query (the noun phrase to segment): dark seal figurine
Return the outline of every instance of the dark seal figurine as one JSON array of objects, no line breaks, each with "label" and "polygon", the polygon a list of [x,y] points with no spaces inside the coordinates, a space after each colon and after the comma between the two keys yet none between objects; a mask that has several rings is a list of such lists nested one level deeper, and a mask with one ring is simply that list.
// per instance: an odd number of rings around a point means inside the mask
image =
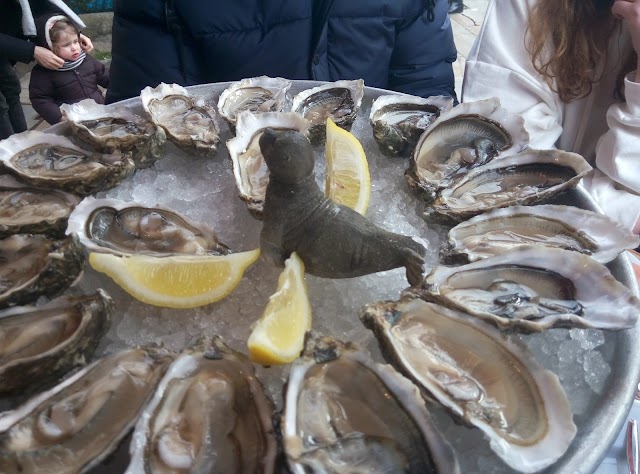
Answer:
[{"label": "dark seal figurine", "polygon": [[325,197],[315,180],[313,150],[305,135],[295,131],[277,131],[266,129],[258,142],[270,173],[266,194],[260,243],[262,254],[279,266],[295,251],[303,261],[307,273],[325,278],[349,278],[405,266],[408,282],[413,285],[420,283],[424,269],[425,247],[410,237],[386,231],[376,226],[360,214]]}]

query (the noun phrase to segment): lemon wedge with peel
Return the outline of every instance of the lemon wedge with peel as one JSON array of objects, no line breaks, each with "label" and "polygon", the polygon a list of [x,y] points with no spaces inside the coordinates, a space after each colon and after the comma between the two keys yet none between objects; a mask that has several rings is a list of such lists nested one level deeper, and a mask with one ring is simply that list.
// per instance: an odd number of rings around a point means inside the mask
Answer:
[{"label": "lemon wedge with peel", "polygon": [[356,137],[348,131],[339,127],[329,118],[326,123],[326,196],[334,201],[351,208],[364,216],[370,199],[370,177],[367,159],[362,146]]},{"label": "lemon wedge with peel", "polygon": [[279,277],[277,291],[270,297],[262,316],[255,325],[247,343],[249,356],[252,361],[264,365],[272,365],[290,363],[298,357],[303,348],[305,334],[311,327],[311,307],[308,298],[303,262],[295,252],[285,262],[285,268]]},{"label": "lemon wedge with peel", "polygon": [[186,255],[163,257],[140,255],[133,255],[129,257],[122,257],[104,253],[90,253],[89,263],[96,270],[109,276],[128,293],[140,301],[152,305],[173,308],[192,308],[215,302],[227,296],[239,283],[245,270],[256,261],[260,254],[260,249],[221,256],[202,256]]}]

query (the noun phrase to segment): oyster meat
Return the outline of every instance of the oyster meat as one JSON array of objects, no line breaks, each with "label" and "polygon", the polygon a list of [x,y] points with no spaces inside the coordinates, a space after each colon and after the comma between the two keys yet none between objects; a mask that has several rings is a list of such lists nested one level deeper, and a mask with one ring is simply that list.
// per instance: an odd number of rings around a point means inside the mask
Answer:
[{"label": "oyster meat", "polygon": [[114,450],[133,425],[172,359],[166,351],[153,348],[132,348],[103,358],[91,364],[51,389],[32,398],[13,411],[0,414],[0,472],[7,474],[29,473],[34,474],[69,474],[86,472]]},{"label": "oyster meat", "polygon": [[184,352],[172,363],[138,421],[131,444],[131,462],[126,474],[201,473],[274,473],[277,445],[272,420],[274,408],[256,377],[253,366],[245,356],[231,350],[217,337],[210,341],[202,341],[192,350]]},{"label": "oyster meat", "polygon": [[369,356],[351,344],[343,344],[330,338],[310,337],[307,341],[303,356],[292,364],[286,389],[284,411],[281,424],[284,448],[290,469],[294,474],[317,473],[384,473],[397,472],[423,474],[433,473],[450,474],[459,473],[459,468],[452,449],[435,429],[417,388],[390,366],[374,363]]},{"label": "oyster meat", "polygon": [[239,113],[243,111],[248,111],[256,113],[263,112],[281,112],[285,110],[287,96],[287,92],[291,86],[291,81],[279,77],[273,78],[266,76],[262,76],[240,80],[233,83],[222,92],[218,101],[218,112],[234,129]]},{"label": "oyster meat", "polygon": [[112,105],[108,106],[96,103],[94,99],[85,99],[73,104],[64,104],[59,107],[63,116],[70,124],[73,134],[88,144],[105,153],[124,152],[130,152],[137,168],[145,168],[150,166],[165,153],[166,134],[163,129],[150,121],[135,114],[128,107]]},{"label": "oyster meat", "polygon": [[387,359],[398,369],[418,385],[427,399],[434,399],[448,409],[453,416],[471,426],[479,428],[489,440],[491,447],[506,464],[521,472],[536,472],[550,465],[564,454],[576,434],[568,399],[555,374],[543,368],[525,346],[503,337],[498,330],[468,315],[407,295],[399,301],[371,304],[362,309],[360,316],[365,326],[373,330]]},{"label": "oyster meat", "polygon": [[81,244],[91,252],[110,253],[121,256],[135,254],[155,255],[157,256],[179,254],[198,255],[224,255],[230,253],[230,249],[218,240],[213,230],[204,223],[196,223],[174,211],[163,206],[149,207],[133,202],[126,202],[114,199],[96,199],[88,196],[77,206],[69,218],[67,234],[77,236]]},{"label": "oyster meat", "polygon": [[27,306],[14,308],[0,312],[0,393],[13,392],[31,386],[39,386],[54,380],[75,366],[84,364],[93,353],[101,338],[108,329],[113,308],[113,301],[105,291],[99,289],[95,294],[76,297],[60,297],[43,306]]},{"label": "oyster meat", "polygon": [[405,174],[409,186],[420,194],[426,201],[432,201],[440,190],[450,185],[452,181],[469,170],[489,162],[498,155],[502,157],[519,153],[529,145],[529,135],[524,126],[524,118],[509,111],[501,106],[497,97],[484,100],[463,103],[442,114],[419,139],[408,169]]},{"label": "oyster meat", "polygon": [[234,177],[240,198],[246,203],[253,216],[261,219],[267,185],[269,181],[269,171],[259,146],[259,140],[266,127],[275,130],[283,130],[288,129],[297,131],[304,134],[309,130],[310,122],[298,114],[290,112],[267,112],[259,114],[254,114],[248,111],[238,113],[236,137],[227,142],[227,146],[232,163]]},{"label": "oyster meat", "polygon": [[370,121],[373,130],[373,135],[382,153],[388,156],[408,156],[413,152],[420,137],[427,128],[443,113],[451,109],[453,105],[453,98],[444,96],[434,96],[426,98],[401,94],[381,95],[371,104]]},{"label": "oyster meat", "polygon": [[534,206],[512,206],[491,211],[472,218],[457,225],[449,231],[448,242],[443,248],[441,254],[444,261],[451,262],[462,259],[472,261],[500,254],[520,246],[535,245],[578,251],[587,255],[602,263],[606,263],[612,260],[625,249],[632,249],[640,246],[640,237],[633,234],[614,220],[602,214],[571,206],[549,204]]},{"label": "oyster meat", "polygon": [[447,188],[441,191],[439,196],[425,213],[425,218],[448,222],[458,222],[493,209],[516,205],[532,205],[557,195],[576,186],[579,182],[592,168],[581,155],[559,150],[537,150],[529,149],[521,153],[494,161],[486,165],[475,168]]},{"label": "oyster meat", "polygon": [[501,328],[529,332],[541,331],[551,327],[608,329],[613,330],[629,328],[636,324],[640,310],[640,302],[632,290],[616,280],[604,265],[583,254],[563,249],[532,247],[521,247],[500,255],[457,267],[436,267],[425,278],[418,292],[424,299],[463,311],[487,321]]},{"label": "oyster meat", "polygon": [[335,124],[347,130],[351,128],[361,105],[364,94],[364,83],[362,79],[349,81],[337,81],[302,91],[294,97],[291,110],[301,115],[310,121],[311,125],[308,133],[311,143],[320,144],[326,135],[326,118],[331,118]]},{"label": "oyster meat", "polygon": [[84,269],[85,257],[82,248],[76,239],[70,237],[60,240],[53,240],[38,234],[16,234],[0,241],[0,260],[2,264],[0,268],[0,308],[17,305],[33,303],[41,296],[52,297],[59,295],[71,286],[79,277]]},{"label": "oyster meat", "polygon": [[162,83],[155,88],[148,86],[142,91],[140,96],[143,108],[149,115],[154,123],[164,129],[168,138],[179,147],[188,153],[197,153],[205,155],[214,155],[220,138],[220,132],[217,124],[215,107],[211,106],[201,97],[192,97],[184,87],[174,84],[168,84]]},{"label": "oyster meat", "polygon": [[0,239],[15,234],[41,233],[53,237],[64,237],[68,218],[74,208],[80,201],[79,197],[63,191],[32,186],[21,183],[12,176],[8,175],[0,175]]},{"label": "oyster meat", "polygon": [[106,154],[95,153],[82,149],[63,136],[35,131],[27,131],[12,136],[0,142],[0,162],[5,171],[15,176],[20,180],[33,186],[58,189],[82,196],[110,189],[134,172],[135,165],[131,158],[120,153]]}]

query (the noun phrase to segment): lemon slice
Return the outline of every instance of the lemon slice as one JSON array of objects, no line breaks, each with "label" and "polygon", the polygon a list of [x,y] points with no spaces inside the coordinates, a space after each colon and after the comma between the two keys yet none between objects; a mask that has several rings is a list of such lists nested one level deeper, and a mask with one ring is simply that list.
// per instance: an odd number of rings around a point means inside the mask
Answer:
[{"label": "lemon slice", "polygon": [[327,119],[326,126],[326,196],[338,203],[345,205],[364,215],[368,206],[370,195],[370,177],[367,159],[361,144],[353,134],[337,126],[331,119]]},{"label": "lemon slice", "polygon": [[262,317],[257,322],[248,340],[248,350],[250,359],[257,363],[264,365],[284,364],[296,360],[303,348],[305,334],[311,327],[311,307],[308,298],[303,262],[295,252],[285,262],[285,268],[279,277],[277,291],[269,299]]},{"label": "lemon slice", "polygon": [[221,256],[181,256],[159,257],[140,255],[125,257],[102,253],[90,253],[89,263],[95,270],[105,273],[133,297],[148,304],[173,308],[191,308],[208,304],[224,298],[238,285],[246,268],[256,261],[260,254],[260,249]]}]

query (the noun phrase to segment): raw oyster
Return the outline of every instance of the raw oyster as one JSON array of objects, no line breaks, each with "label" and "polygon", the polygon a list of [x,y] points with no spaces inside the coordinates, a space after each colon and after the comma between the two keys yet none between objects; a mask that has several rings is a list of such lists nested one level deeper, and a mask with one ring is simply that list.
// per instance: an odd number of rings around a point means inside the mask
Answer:
[{"label": "raw oyster", "polygon": [[364,83],[362,79],[348,81],[337,81],[302,91],[293,98],[292,111],[298,113],[312,122],[308,133],[310,141],[314,144],[322,143],[326,135],[326,121],[330,116],[334,123],[344,129],[349,130],[356,117],[358,111],[361,105],[364,94]]},{"label": "raw oyster", "polygon": [[41,296],[52,297],[59,295],[71,286],[79,277],[84,269],[85,257],[81,247],[76,239],[71,237],[61,240],[48,239],[44,235],[16,234],[0,241],[0,260],[3,264],[0,268],[0,309],[10,306],[33,303]]},{"label": "raw oyster", "polygon": [[592,168],[580,155],[559,150],[537,150],[529,149],[519,154],[497,160],[483,166],[473,169],[449,187],[441,191],[440,195],[425,213],[425,217],[443,221],[459,222],[492,209],[516,205],[529,205],[538,203],[576,186],[579,182]]},{"label": "raw oyster", "polygon": [[73,144],[67,137],[35,131],[27,131],[12,136],[0,142],[0,162],[5,170],[19,179],[33,186],[60,189],[83,196],[112,188],[135,171],[135,163],[128,157],[120,153],[108,154],[100,154],[87,151]]},{"label": "raw oyster", "polygon": [[420,194],[428,201],[432,201],[440,189],[450,185],[452,180],[469,170],[489,162],[498,155],[502,157],[518,153],[525,149],[529,143],[529,135],[524,126],[524,118],[510,112],[501,106],[497,97],[484,100],[463,103],[442,114],[420,138],[410,162],[410,166],[405,175],[409,186]]},{"label": "raw oyster", "polygon": [[53,237],[64,237],[68,218],[74,208],[80,201],[79,197],[63,191],[51,189],[47,189],[31,186],[21,183],[10,175],[1,175],[0,180],[0,239],[18,233],[41,233]]},{"label": "raw oyster", "polygon": [[152,208],[133,202],[126,202],[114,199],[96,199],[88,196],[78,205],[69,218],[67,234],[77,235],[81,244],[90,252],[110,253],[121,256],[135,254],[142,254],[159,256],[177,254],[206,255],[224,255],[230,253],[229,248],[218,240],[213,230],[205,224],[195,222],[166,207],[158,206]]},{"label": "raw oyster", "polygon": [[452,449],[435,428],[417,388],[390,366],[373,363],[370,357],[350,343],[344,344],[329,338],[310,337],[307,341],[303,356],[292,364],[286,389],[284,411],[281,424],[284,448],[291,471],[295,474],[314,473],[384,473],[397,472],[423,474],[431,473],[450,474],[459,473],[459,468]]},{"label": "raw oyster", "polygon": [[165,151],[166,135],[163,129],[150,121],[135,114],[127,107],[113,105],[107,106],[97,103],[92,99],[86,99],[73,104],[64,104],[59,106],[64,118],[69,121],[73,134],[85,142],[103,152],[110,153],[117,151],[130,152],[137,168],[147,168],[164,155]]},{"label": "raw oyster", "polygon": [[242,80],[233,83],[222,92],[218,101],[218,112],[230,125],[233,129],[236,125],[236,121],[240,112],[247,110],[255,113],[262,112],[281,112],[285,109],[287,92],[291,86],[291,81],[279,77],[273,78],[266,76],[261,76]]},{"label": "raw oyster", "polygon": [[211,106],[201,97],[192,97],[186,89],[180,85],[162,83],[155,88],[148,86],[142,91],[140,96],[143,108],[149,115],[154,123],[164,129],[168,138],[179,147],[189,153],[194,152],[205,155],[213,155],[217,148],[220,133],[216,120],[215,108]]},{"label": "raw oyster", "polygon": [[424,98],[415,96],[394,94],[380,96],[372,103],[370,115],[370,122],[373,128],[373,135],[382,153],[388,156],[407,156],[413,152],[418,141],[423,132],[443,113],[451,109],[453,105],[453,98],[444,96],[435,96]]},{"label": "raw oyster", "polygon": [[131,458],[127,474],[160,473],[274,473],[277,446],[272,420],[274,408],[256,377],[253,366],[244,355],[231,350],[217,337],[211,341],[202,341],[194,351],[187,351],[178,357],[168,369],[152,398],[145,408],[137,424],[130,447]]},{"label": "raw oyster", "polygon": [[93,353],[101,338],[107,332],[110,322],[110,315],[114,306],[113,301],[105,291],[98,289],[95,294],[76,297],[60,297],[43,306],[26,306],[14,308],[0,312],[0,394],[23,389],[28,386],[39,386],[55,379],[77,365],[83,365]]},{"label": "raw oyster", "polygon": [[290,112],[267,112],[259,114],[254,114],[248,111],[238,113],[236,137],[226,142],[232,164],[234,176],[240,199],[244,200],[253,216],[261,219],[267,185],[269,181],[269,171],[262,155],[259,145],[259,139],[266,128],[277,130],[289,129],[298,131],[304,134],[309,130],[310,122],[298,114]]},{"label": "raw oyster", "polygon": [[153,348],[135,348],[122,351],[96,361],[51,389],[32,398],[13,411],[0,414],[0,472],[7,474],[29,473],[34,474],[69,474],[86,472],[112,452],[134,424],[146,401],[150,397],[172,358],[166,351]]},{"label": "raw oyster", "polygon": [[549,466],[565,452],[576,434],[569,403],[556,375],[539,365],[526,347],[503,337],[498,330],[470,316],[406,295],[400,301],[371,304],[362,309],[360,316],[365,326],[373,330],[387,359],[422,389],[425,397],[439,402],[457,418],[483,431],[489,440],[491,448],[511,467],[522,472],[534,472]]},{"label": "raw oyster", "polygon": [[640,244],[640,238],[632,233],[612,219],[602,214],[570,206],[548,204],[536,206],[514,206],[494,210],[462,222],[450,230],[448,242],[442,249],[441,255],[445,261],[452,262],[459,260],[473,261],[503,253],[517,247],[528,245],[536,245],[577,251],[590,256],[601,263],[606,263],[612,260],[623,250],[637,248]]},{"label": "raw oyster", "polygon": [[570,250],[534,247],[521,247],[500,255],[457,267],[435,267],[424,280],[418,293],[425,299],[455,308],[481,318],[503,329],[510,329],[526,332],[541,331],[550,327],[581,328],[593,328],[615,330],[634,326],[640,313],[640,302],[632,290],[616,280],[605,266],[585,255]]}]

